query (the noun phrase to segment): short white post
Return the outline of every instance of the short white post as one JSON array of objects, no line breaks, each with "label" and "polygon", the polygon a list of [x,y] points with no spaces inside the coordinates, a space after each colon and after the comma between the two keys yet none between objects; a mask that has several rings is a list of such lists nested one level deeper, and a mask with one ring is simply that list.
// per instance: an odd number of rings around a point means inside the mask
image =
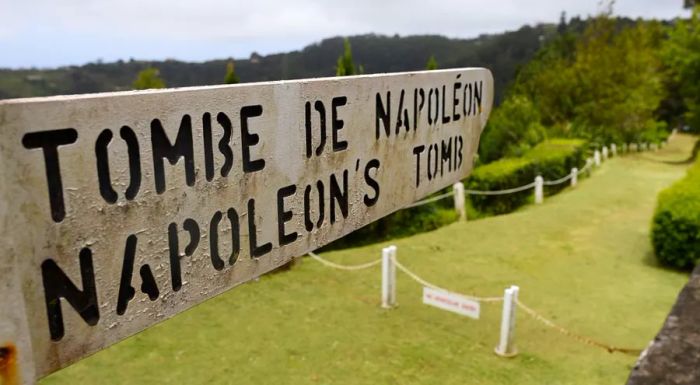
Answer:
[{"label": "short white post", "polygon": [[571,169],[571,179],[570,177],[571,183],[571,187],[575,187],[577,184],[578,170],[579,169],[575,167]]},{"label": "short white post", "polygon": [[658,150],[658,146],[657,143],[653,142],[650,145],[650,149],[654,151],[657,151]]},{"label": "short white post", "polygon": [[596,167],[599,167],[601,164],[601,155],[600,151],[596,149],[594,152],[594,162]]},{"label": "short white post", "polygon": [[388,247],[390,247],[391,251],[391,262],[390,269],[391,285],[391,289],[389,293],[390,294],[389,298],[391,306],[397,306],[396,291],[396,266],[397,250],[397,246],[392,245]]},{"label": "short white post", "polygon": [[610,146],[611,152],[611,156],[616,157],[617,155],[617,145],[614,143],[613,142]]},{"label": "short white post", "polygon": [[535,179],[535,188],[534,192],[535,196],[535,204],[539,204],[543,203],[543,192],[544,180],[542,176],[538,175]]},{"label": "short white post", "polygon": [[495,350],[496,354],[503,357],[514,357],[517,353],[514,342],[515,332],[516,312],[516,308],[519,289],[518,286],[512,286],[506,289],[505,288],[502,314],[502,318],[499,343]]},{"label": "short white post", "polygon": [[608,158],[608,151],[609,153],[607,146],[603,146],[602,149],[602,158],[603,160],[607,160]]},{"label": "short white post", "polygon": [[592,158],[590,158],[590,157],[586,159],[586,162],[587,176],[590,176],[591,174],[591,170],[593,162],[594,162]]},{"label": "short white post", "polygon": [[453,194],[455,211],[456,211],[459,217],[459,220],[464,221],[468,218],[466,217],[465,202],[465,191],[463,182],[458,182],[453,185],[453,189],[454,195]]},{"label": "short white post", "polygon": [[637,143],[631,143],[629,146],[629,151],[632,152],[637,152],[639,151]]},{"label": "short white post", "polygon": [[648,142],[644,142],[643,145],[643,149],[644,151],[648,151],[649,149],[649,144]]},{"label": "short white post", "polygon": [[382,282],[381,286],[382,304],[382,308],[392,308],[396,302],[396,289],[395,285],[396,277],[396,271],[394,261],[396,254],[396,246],[391,245],[382,249]]}]

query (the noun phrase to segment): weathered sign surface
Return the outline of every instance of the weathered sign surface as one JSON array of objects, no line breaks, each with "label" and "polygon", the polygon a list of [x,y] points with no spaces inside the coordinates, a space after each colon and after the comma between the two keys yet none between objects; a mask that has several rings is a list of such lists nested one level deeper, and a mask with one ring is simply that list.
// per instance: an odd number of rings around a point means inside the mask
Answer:
[{"label": "weathered sign surface", "polygon": [[29,382],[176,314],[204,300],[266,272],[396,210],[467,175],[492,103],[494,82],[488,69],[451,70],[136,92],[0,101],[0,239],[5,253],[0,257],[0,344],[14,345],[24,382]]},{"label": "weathered sign surface", "polygon": [[423,303],[432,306],[448,311],[473,318],[478,319],[480,315],[480,302],[462,296],[457,294],[434,289],[427,287],[423,287]]}]

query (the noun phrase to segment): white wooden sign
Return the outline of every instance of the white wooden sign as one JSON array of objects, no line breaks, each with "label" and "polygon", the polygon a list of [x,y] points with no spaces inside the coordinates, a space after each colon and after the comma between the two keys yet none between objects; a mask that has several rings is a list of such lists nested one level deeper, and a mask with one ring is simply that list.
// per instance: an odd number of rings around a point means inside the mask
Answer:
[{"label": "white wooden sign", "polygon": [[493,78],[487,69],[459,69],[451,70],[178,89],[0,101],[0,243],[5,251],[0,257],[0,345],[12,346],[24,382],[30,382],[235,286],[256,277],[469,175],[473,157],[493,102]]},{"label": "white wooden sign", "polygon": [[432,306],[445,310],[476,319],[478,319],[480,314],[480,302],[462,296],[457,294],[440,290],[436,290],[428,287],[423,287],[423,303]]}]

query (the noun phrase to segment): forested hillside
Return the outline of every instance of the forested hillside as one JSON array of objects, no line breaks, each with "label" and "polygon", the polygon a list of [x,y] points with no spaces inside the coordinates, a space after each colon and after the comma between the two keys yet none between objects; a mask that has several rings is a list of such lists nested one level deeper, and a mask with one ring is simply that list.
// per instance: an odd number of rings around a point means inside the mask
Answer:
[{"label": "forested hillside", "polygon": [[[493,35],[485,35],[472,39],[452,39],[441,36],[397,36],[364,35],[350,37],[355,62],[363,68],[365,73],[393,72],[424,69],[430,56],[434,55],[440,68],[475,66],[487,67],[495,74],[497,98],[512,80],[518,68],[528,62],[542,45],[556,34],[557,26],[541,24],[533,27],[525,26],[516,31]],[[220,59],[199,63],[194,63],[171,60],[150,62],[133,60],[110,63],[91,63],[81,66],[64,67],[56,69],[0,70],[0,98],[9,98],[99,92],[132,89],[132,83],[140,71],[150,66],[157,68],[168,87],[223,84],[228,58],[223,46]],[[254,54],[248,59],[235,58],[236,72],[242,82],[305,78],[336,75],[336,60],[343,51],[343,38],[334,37],[306,47],[301,50],[265,56]]]}]

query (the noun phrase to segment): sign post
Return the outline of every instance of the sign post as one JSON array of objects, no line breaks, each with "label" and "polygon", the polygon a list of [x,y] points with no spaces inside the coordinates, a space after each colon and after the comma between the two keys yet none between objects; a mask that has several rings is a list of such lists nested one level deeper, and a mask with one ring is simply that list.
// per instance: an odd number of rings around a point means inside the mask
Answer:
[{"label": "sign post", "polygon": [[493,80],[489,70],[476,68],[336,78],[0,101],[0,243],[4,250],[0,259],[0,348],[17,356],[19,381],[28,383],[258,276],[466,177],[493,102]]}]

